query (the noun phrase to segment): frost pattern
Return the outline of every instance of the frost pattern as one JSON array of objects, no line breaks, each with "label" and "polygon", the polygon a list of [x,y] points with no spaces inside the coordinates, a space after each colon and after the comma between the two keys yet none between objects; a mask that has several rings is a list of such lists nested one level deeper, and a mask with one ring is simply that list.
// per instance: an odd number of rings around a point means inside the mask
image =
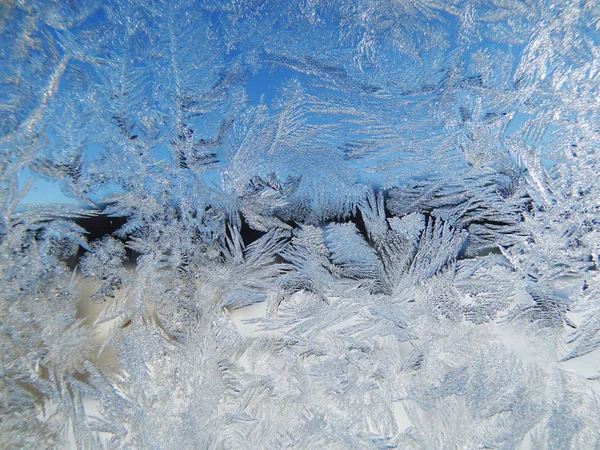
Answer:
[{"label": "frost pattern", "polygon": [[[1,368],[0,441],[3,448],[161,449],[390,448],[596,448],[600,446],[599,372],[600,322],[600,129],[600,3],[564,1],[513,2],[326,0],[268,2],[252,0],[56,2],[7,0],[0,5],[0,192]],[[31,204],[40,181],[59,186],[71,204]],[[102,309],[93,319],[82,312],[81,285],[95,288],[91,298]],[[266,312],[241,324],[235,318],[242,308],[262,306]],[[97,235],[92,224],[99,220],[120,225]]]}]

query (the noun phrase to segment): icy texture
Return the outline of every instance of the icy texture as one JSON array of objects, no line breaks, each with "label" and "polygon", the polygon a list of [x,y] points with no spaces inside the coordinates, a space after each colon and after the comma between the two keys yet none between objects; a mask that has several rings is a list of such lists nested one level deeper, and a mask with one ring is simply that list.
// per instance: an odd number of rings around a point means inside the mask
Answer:
[{"label": "icy texture", "polygon": [[[193,1],[7,1],[0,3],[0,239],[1,363],[0,444],[1,448],[162,449],[530,448],[575,449],[600,448],[600,181],[600,3],[596,1],[415,1],[411,0]],[[31,205],[38,180],[59,185],[72,204]],[[77,283],[95,286],[92,298],[103,310],[92,320],[83,316]],[[101,217],[121,220],[120,229],[97,237],[89,224]],[[242,308],[260,305],[266,310],[243,325],[235,317]]]}]

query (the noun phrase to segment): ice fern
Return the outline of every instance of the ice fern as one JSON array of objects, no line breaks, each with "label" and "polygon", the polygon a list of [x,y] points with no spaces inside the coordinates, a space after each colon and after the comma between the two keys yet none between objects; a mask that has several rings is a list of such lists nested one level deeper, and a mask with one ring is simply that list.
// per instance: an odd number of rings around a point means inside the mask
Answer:
[{"label": "ice fern", "polygon": [[508,1],[317,0],[269,2],[253,0],[56,2],[7,0],[0,4],[0,295],[0,444],[1,448],[175,449],[594,448],[600,447],[599,359],[600,355],[600,157],[600,2]]}]

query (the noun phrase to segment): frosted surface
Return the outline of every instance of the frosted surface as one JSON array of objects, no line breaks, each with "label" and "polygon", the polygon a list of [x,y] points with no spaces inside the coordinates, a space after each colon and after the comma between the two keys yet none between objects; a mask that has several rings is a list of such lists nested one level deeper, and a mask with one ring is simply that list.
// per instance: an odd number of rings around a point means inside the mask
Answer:
[{"label": "frosted surface", "polygon": [[0,447],[8,449],[477,449],[600,449],[600,3],[596,1],[236,0],[26,1],[0,1]]}]

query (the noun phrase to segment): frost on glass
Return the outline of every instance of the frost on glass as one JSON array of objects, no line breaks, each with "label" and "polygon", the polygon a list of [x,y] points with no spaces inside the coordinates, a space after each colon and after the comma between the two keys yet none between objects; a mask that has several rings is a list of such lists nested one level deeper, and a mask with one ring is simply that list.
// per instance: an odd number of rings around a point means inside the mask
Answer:
[{"label": "frost on glass", "polygon": [[600,446],[599,367],[600,353],[600,127],[600,3],[564,1],[512,2],[325,0],[301,1],[112,1],[60,2],[7,0],[0,5],[0,189],[1,370],[0,443],[2,448],[164,449],[521,448],[595,448]]}]

